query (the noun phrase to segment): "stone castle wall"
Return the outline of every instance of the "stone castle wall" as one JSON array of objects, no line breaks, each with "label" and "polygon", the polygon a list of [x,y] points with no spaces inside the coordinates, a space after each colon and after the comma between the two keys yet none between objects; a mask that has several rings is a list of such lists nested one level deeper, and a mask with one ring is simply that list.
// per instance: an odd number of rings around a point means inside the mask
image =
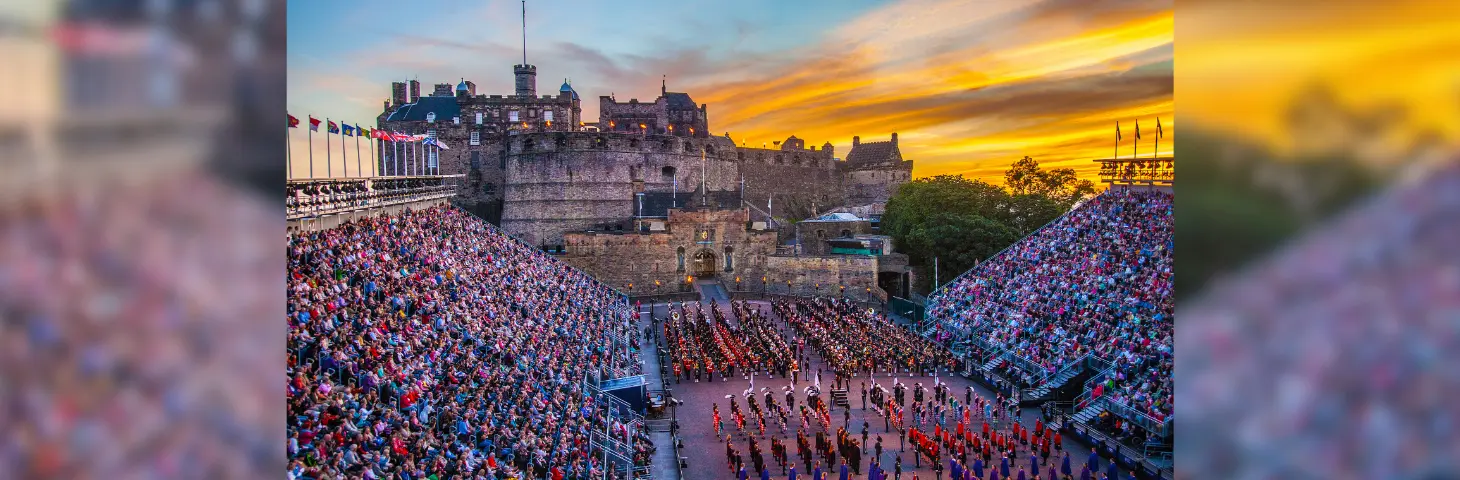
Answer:
[{"label": "stone castle wall", "polygon": [[761,209],[765,209],[769,198],[774,196],[771,206],[773,214],[779,217],[803,218],[809,214],[813,205],[822,210],[845,202],[844,184],[846,179],[842,172],[842,165],[833,158],[830,150],[804,150],[786,151],[775,149],[749,148],[741,147],[736,150],[745,180],[746,201]]},{"label": "stone castle wall", "polygon": [[765,261],[775,248],[775,232],[747,230],[748,210],[671,211],[667,228],[664,232],[637,233],[572,232],[564,235],[565,254],[559,258],[591,274],[604,283],[627,293],[645,294],[687,291],[690,287],[688,276],[698,273],[693,260],[697,253],[706,252],[713,256],[715,274],[723,283],[736,277],[758,279],[766,273]]},{"label": "stone castle wall", "polygon": [[885,301],[888,294],[877,285],[878,258],[871,256],[836,255],[832,256],[804,256],[768,256],[765,260],[765,267],[770,293],[790,294],[803,296],[820,295],[844,295],[860,301]]},{"label": "stone castle wall", "polygon": [[[501,226],[506,231],[534,245],[561,245],[564,233],[611,226],[628,228],[634,212],[634,194],[638,192],[690,192],[699,189],[702,175],[708,191],[736,191],[739,187],[739,170],[728,139],[590,132],[519,134],[510,138],[507,145],[506,185]],[[706,151],[702,160],[701,149]]]},{"label": "stone castle wall", "polygon": [[846,203],[850,206],[856,206],[882,202],[886,202],[895,193],[896,187],[911,180],[912,161],[905,161],[900,165],[892,166],[885,168],[860,168],[846,172]]}]

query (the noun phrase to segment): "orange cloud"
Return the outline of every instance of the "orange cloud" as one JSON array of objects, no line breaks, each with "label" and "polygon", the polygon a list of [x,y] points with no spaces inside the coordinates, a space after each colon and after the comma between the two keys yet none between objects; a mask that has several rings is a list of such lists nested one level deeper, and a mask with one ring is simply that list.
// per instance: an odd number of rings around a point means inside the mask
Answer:
[{"label": "orange cloud", "polygon": [[[888,6],[853,22],[801,57],[810,60],[789,62],[759,78],[704,83],[687,89],[698,101],[711,104],[712,127],[753,144],[797,136],[816,144],[829,140],[845,153],[853,135],[876,140],[898,131],[903,157],[916,160],[916,177],[957,172],[998,183],[1009,164],[1027,154],[1047,166],[1072,166],[1084,178],[1093,178],[1099,167],[1090,160],[1110,156],[1116,120],[1128,125],[1139,118],[1146,120],[1152,135],[1157,115],[1166,127],[1165,150],[1170,151],[1174,122],[1172,51],[1173,16],[1168,2],[1152,2],[1139,8],[1103,9],[1094,1],[1101,22],[1088,22],[1061,8],[1079,8],[1072,3],[1050,2],[993,5],[984,15],[954,15],[954,7],[970,8],[964,3],[911,1]],[[1143,142],[1140,148],[1148,155],[1152,146]],[[879,28],[880,24],[914,28]],[[1121,155],[1129,155],[1129,138]],[[926,28],[909,24],[928,21]]]},{"label": "orange cloud", "polygon": [[1323,4],[1320,8],[1276,2],[1246,3],[1200,3],[1182,7],[1182,43],[1176,47],[1181,67],[1176,78],[1183,92],[1183,113],[1200,125],[1239,134],[1288,153],[1298,146],[1288,118],[1295,102],[1320,86],[1341,105],[1360,110],[1385,109],[1404,112],[1397,128],[1407,138],[1434,136],[1452,144],[1460,140],[1460,67],[1453,52],[1460,51],[1460,3],[1437,1],[1360,2],[1344,1]]}]

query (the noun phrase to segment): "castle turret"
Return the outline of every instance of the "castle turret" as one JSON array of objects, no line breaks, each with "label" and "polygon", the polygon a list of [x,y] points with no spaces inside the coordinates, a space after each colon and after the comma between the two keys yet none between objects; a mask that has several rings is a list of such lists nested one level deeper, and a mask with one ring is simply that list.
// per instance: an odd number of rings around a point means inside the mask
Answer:
[{"label": "castle turret", "polygon": [[514,68],[516,90],[515,94],[519,97],[536,97],[536,67],[532,65],[515,65]]},{"label": "castle turret", "polygon": [[398,107],[407,103],[408,97],[407,82],[392,82],[392,107]]},{"label": "castle turret", "polygon": [[860,145],[860,137],[858,136],[854,136],[852,145],[855,147]]},{"label": "castle turret", "polygon": [[892,132],[890,141],[893,146],[896,146],[898,142],[898,135],[896,132]]}]

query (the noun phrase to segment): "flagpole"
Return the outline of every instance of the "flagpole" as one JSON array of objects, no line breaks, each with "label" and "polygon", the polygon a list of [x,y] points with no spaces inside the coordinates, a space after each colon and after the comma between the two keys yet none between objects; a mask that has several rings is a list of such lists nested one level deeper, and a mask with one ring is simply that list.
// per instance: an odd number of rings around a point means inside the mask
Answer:
[{"label": "flagpole", "polygon": [[309,148],[308,147],[309,155],[309,178],[312,179],[314,178],[314,174],[312,158],[312,135],[313,131],[317,128],[313,122],[312,117],[308,117],[311,122],[308,138]]},{"label": "flagpole", "polygon": [[356,127],[356,141],[355,141],[357,149],[357,175],[363,176],[363,169],[360,148],[358,140],[360,135],[359,127]]},{"label": "flagpole", "polygon": [[290,137],[289,132],[290,128],[286,126],[286,180],[292,180],[292,146],[289,145]]},{"label": "flagpole", "polygon": [[332,178],[332,161],[330,151],[330,142],[328,142],[329,128],[331,122],[327,116],[326,121],[326,142],[327,164],[327,178]]},{"label": "flagpole", "polygon": [[1153,157],[1152,158],[1156,158],[1157,153],[1159,150],[1159,138],[1161,137],[1162,131],[1159,124],[1159,117],[1158,119],[1158,134],[1155,139],[1155,143],[1154,148],[1152,153]]},{"label": "flagpole", "polygon": [[344,135],[344,125],[342,121],[341,130],[342,154],[342,175],[348,179],[347,154]]}]

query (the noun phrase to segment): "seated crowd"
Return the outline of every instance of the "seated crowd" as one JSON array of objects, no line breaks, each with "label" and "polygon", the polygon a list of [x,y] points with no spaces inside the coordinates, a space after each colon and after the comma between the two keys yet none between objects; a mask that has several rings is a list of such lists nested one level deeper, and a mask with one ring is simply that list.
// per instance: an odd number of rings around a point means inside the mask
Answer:
[{"label": "seated crowd", "polygon": [[[1160,421],[1172,413],[1172,365],[1173,303],[1172,299],[1173,197],[1170,193],[1111,189],[977,267],[936,295],[929,315],[940,320],[945,335],[968,338],[974,336],[1033,363],[1040,371],[1024,371],[1003,361],[998,372],[1024,387],[1032,387],[1087,354],[1114,363],[1116,368],[1104,394]],[[975,358],[994,353],[980,351],[975,343]]]},{"label": "seated crowd", "polygon": [[288,451],[290,478],[544,478],[602,478],[604,453],[592,445],[592,432],[611,431],[615,439],[634,448],[636,463],[647,464],[652,448],[639,422],[626,424],[608,416],[607,410],[582,388],[585,380],[604,374],[596,369],[625,371],[639,368],[639,348],[628,321],[634,313],[624,298],[590,278],[501,233],[483,221],[452,208],[433,208],[357,221],[333,229],[290,236],[288,243]]}]

